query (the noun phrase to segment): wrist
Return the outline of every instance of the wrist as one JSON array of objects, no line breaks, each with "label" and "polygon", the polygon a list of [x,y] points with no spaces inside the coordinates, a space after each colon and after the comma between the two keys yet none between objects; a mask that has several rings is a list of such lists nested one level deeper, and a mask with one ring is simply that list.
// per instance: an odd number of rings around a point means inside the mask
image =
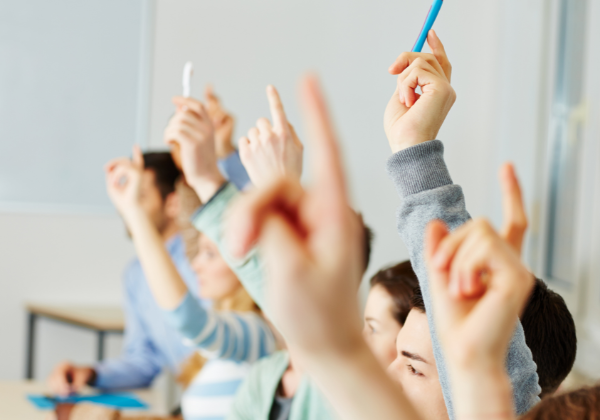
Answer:
[{"label": "wrist", "polygon": [[136,205],[132,205],[134,206],[130,206],[123,208],[125,209],[120,210],[120,213],[123,218],[125,223],[130,231],[133,230],[136,223],[138,221],[142,218],[147,216],[141,207]]},{"label": "wrist", "polygon": [[191,179],[187,179],[188,184],[192,187],[200,199],[202,203],[207,203],[219,189],[227,180],[219,173],[218,169],[212,173],[208,175],[204,175],[195,177]]},{"label": "wrist", "polygon": [[487,419],[501,420],[506,419],[514,419],[514,410],[512,394],[512,385],[503,365],[494,365],[478,368],[474,367],[465,369],[453,367],[449,362],[451,380],[454,394],[457,417],[470,420]]},{"label": "wrist", "polygon": [[235,147],[232,145],[231,141],[227,141],[227,142],[218,143],[216,146],[216,154],[218,159],[224,159],[228,157],[228,156],[236,151]]},{"label": "wrist", "polygon": [[394,154],[401,151],[428,141],[436,140],[436,135],[426,135],[417,133],[413,135],[404,135],[400,137],[388,139],[391,149]]}]

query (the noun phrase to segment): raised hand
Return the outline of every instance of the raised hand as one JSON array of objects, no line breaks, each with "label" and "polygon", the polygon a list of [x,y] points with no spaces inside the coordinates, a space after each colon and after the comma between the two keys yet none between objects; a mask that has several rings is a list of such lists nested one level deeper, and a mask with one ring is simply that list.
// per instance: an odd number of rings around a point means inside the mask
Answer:
[{"label": "raised hand", "polygon": [[214,136],[214,127],[211,119],[204,105],[200,102],[192,98],[174,97],[173,102],[177,107],[177,111],[170,121],[164,133],[164,141],[170,145],[175,145],[175,152],[179,151],[182,170],[188,183],[196,192],[201,200],[205,202],[211,198],[225,180],[218,170]]},{"label": "raised hand", "polygon": [[302,173],[303,157],[303,147],[293,127],[288,121],[279,94],[271,84],[267,89],[267,96],[269,101],[273,125],[265,117],[258,120],[256,126],[250,129],[247,136],[240,139],[239,144],[240,158],[253,184],[257,187],[262,187],[282,176],[288,176],[295,179],[299,179]]},{"label": "raised hand", "polygon": [[469,222],[450,234],[443,222],[435,221],[429,224],[427,231],[427,261],[433,301],[436,330],[442,344],[450,373],[458,418],[513,418],[512,392],[509,379],[504,367],[506,355],[519,314],[526,303],[534,284],[534,277],[523,265],[516,250],[507,242],[484,220],[475,220]]},{"label": "raised hand", "polygon": [[[297,174],[291,175],[285,171],[274,172],[272,178],[258,184],[263,187],[241,199],[230,215],[226,238],[234,256],[242,256],[259,240],[269,268],[269,295],[274,318],[284,333],[289,344],[311,351],[323,348],[324,341],[340,347],[354,334],[353,339],[362,340],[356,290],[362,271],[361,249],[362,235],[358,220],[349,209],[344,178],[334,133],[328,118],[326,107],[315,79],[309,78],[303,84],[303,101],[310,134],[315,150],[314,158],[317,183],[310,191],[303,191]],[[275,127],[283,128],[288,125],[281,108],[274,109]],[[281,104],[276,99],[271,105]],[[283,163],[275,155],[274,160]],[[342,327],[349,324],[348,330]],[[346,322],[338,323],[342,318]]]},{"label": "raised hand", "polygon": [[207,112],[210,117],[214,127],[215,149],[218,159],[223,159],[235,151],[235,149],[232,144],[232,139],[235,121],[232,115],[224,109],[219,99],[214,93],[212,86],[208,85],[205,90],[205,97]]},{"label": "raised hand", "polygon": [[310,139],[313,143],[315,176],[316,184],[308,191],[303,190],[297,178],[282,174],[268,185],[246,195],[231,210],[225,237],[234,256],[243,257],[257,241],[265,259],[268,276],[267,295],[273,320],[307,371],[318,383],[342,418],[353,419],[375,418],[380,419],[417,418],[412,406],[383,370],[362,338],[357,289],[364,266],[361,248],[364,239],[359,218],[348,208],[348,199],[341,162],[333,128],[317,81],[310,76],[303,81],[302,97]]},{"label": "raised hand", "polygon": [[507,163],[501,167],[499,176],[503,195],[503,203],[504,225],[502,229],[502,237],[521,255],[523,241],[528,225],[528,221],[523,200],[521,188],[513,164]]},{"label": "raised hand", "polygon": [[142,152],[138,146],[134,146],[133,151],[133,159],[125,158],[119,158],[112,160],[105,165],[105,172],[107,191],[111,200],[121,215],[127,220],[130,214],[139,209],[139,203],[141,192],[141,180],[144,167],[144,162]]},{"label": "raised hand", "polygon": [[[456,99],[456,95],[450,83],[452,69],[443,46],[433,29],[428,35],[427,41],[432,50],[433,54],[406,52],[401,54],[388,70],[392,75],[399,75],[397,81],[397,87],[385,110],[384,121],[384,127],[391,148],[394,153],[423,142],[436,139],[438,133],[445,119]],[[422,89],[422,95],[414,91],[418,86]]]}]

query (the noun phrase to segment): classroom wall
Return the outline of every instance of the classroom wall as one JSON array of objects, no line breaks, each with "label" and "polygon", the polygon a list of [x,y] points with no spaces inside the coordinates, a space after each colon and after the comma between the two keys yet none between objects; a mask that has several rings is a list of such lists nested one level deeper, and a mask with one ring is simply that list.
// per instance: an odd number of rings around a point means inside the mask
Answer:
[{"label": "classroom wall", "polygon": [[[243,134],[260,116],[269,116],[264,88],[269,82],[279,87],[292,123],[303,133],[296,93],[297,80],[306,70],[314,70],[322,77],[341,140],[354,203],[377,234],[369,274],[387,264],[406,258],[406,251],[395,231],[395,209],[400,202],[384,170],[389,151],[382,126],[382,113],[396,83],[385,71],[399,53],[411,47],[431,1],[427,0],[382,1],[311,0],[280,2],[272,0],[225,0],[217,2],[190,0],[157,0],[150,129],[152,146],[162,146],[162,130],[173,111],[169,97],[180,92],[182,64],[191,59],[195,65],[193,93],[201,94],[201,85],[211,81],[229,109],[237,115],[237,137]],[[0,330],[3,344],[0,348],[0,380],[21,378],[25,354],[25,317],[22,307],[25,300],[42,300],[114,303],[120,301],[120,274],[133,253],[118,216],[76,216],[0,214],[0,283]],[[507,22],[520,10],[508,10],[506,4],[531,6],[534,1],[467,0],[446,6],[436,28],[446,47],[454,68],[453,82],[459,99],[439,137],[446,142],[446,158],[455,181],[464,187],[469,209],[473,215],[494,215],[499,191],[496,182],[498,127],[502,115],[498,98],[508,80],[503,75],[501,64],[513,53],[502,48]],[[45,323],[40,328],[38,378],[45,378],[54,364],[66,357],[79,362],[93,362],[95,343],[92,335]],[[118,353],[120,340],[111,340],[109,355]],[[310,148],[308,144],[306,169],[310,170]]]}]

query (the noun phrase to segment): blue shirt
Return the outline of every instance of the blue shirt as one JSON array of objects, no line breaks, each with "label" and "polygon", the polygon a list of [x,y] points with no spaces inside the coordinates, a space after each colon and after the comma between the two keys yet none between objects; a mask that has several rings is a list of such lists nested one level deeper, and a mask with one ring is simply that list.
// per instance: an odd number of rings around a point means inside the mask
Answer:
[{"label": "blue shirt", "polygon": [[[124,350],[120,357],[98,363],[95,368],[97,374],[95,386],[101,389],[116,389],[148,387],[164,366],[176,373],[181,364],[191,353],[193,349],[183,343],[183,337],[176,329],[172,327],[155,301],[147,282],[139,260],[135,259],[127,268],[124,275],[124,301],[125,323]],[[181,236],[177,235],[165,245],[176,267],[190,291],[191,296],[198,296],[198,287],[197,276],[192,270],[186,257],[184,244]]]},{"label": "blue shirt", "polygon": [[[195,350],[183,343],[183,336],[174,328],[169,323],[155,301],[148,285],[139,260],[135,259],[126,269],[124,277],[124,298],[125,326],[124,349],[121,357],[101,362],[95,366],[97,376],[94,386],[101,389],[119,389],[148,387],[165,366],[174,372],[178,372],[181,363]],[[198,284],[196,275],[191,268],[187,259],[182,238],[178,235],[167,243],[167,249],[176,267],[187,286],[191,296],[198,296]],[[237,151],[218,162],[220,169],[226,178],[240,189],[247,187],[250,183],[249,177],[242,164]],[[198,299],[202,306],[209,307],[209,303]]]},{"label": "blue shirt", "polygon": [[225,158],[218,161],[218,166],[222,174],[226,178],[238,188],[238,190],[243,191],[251,185],[250,179],[242,163],[238,151],[234,151]]}]

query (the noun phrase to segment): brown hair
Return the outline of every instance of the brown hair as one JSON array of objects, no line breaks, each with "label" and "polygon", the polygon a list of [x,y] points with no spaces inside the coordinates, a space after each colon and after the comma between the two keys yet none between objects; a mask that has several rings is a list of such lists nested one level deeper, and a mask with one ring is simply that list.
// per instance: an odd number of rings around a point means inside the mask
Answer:
[{"label": "brown hair", "polygon": [[[186,249],[186,255],[189,261],[192,261],[198,253],[198,243],[201,233],[191,224],[191,218],[194,212],[199,208],[202,203],[195,193],[183,180],[179,180],[176,186],[176,190],[179,196],[181,207],[178,219],[180,230]],[[244,287],[240,287],[233,295],[224,300],[213,302],[213,310],[225,310],[241,312],[255,312],[260,313],[260,310],[248,293]],[[197,350],[191,356],[182,363],[177,380],[185,389],[190,384],[193,379],[205,364],[206,360]]]},{"label": "brown hair", "polygon": [[592,387],[586,387],[567,393],[544,399],[528,413],[521,418],[521,420],[600,420],[600,385]]},{"label": "brown hair", "polygon": [[415,274],[410,261],[405,261],[390,267],[382,269],[371,278],[370,283],[371,287],[379,285],[385,289],[392,298],[393,302],[393,318],[403,327],[411,307],[411,299],[415,288],[419,285],[417,276]]}]

